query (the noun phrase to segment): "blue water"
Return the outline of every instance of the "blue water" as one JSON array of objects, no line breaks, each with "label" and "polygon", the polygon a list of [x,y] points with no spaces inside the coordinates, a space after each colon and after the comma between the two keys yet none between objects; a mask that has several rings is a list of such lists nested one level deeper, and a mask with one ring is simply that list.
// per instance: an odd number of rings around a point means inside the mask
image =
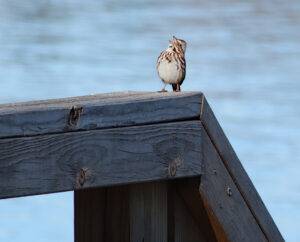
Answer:
[{"label": "blue water", "polygon": [[[300,206],[300,107],[300,1],[294,0],[287,1],[265,0],[240,1],[236,0],[197,1],[193,0],[100,1],[92,0],[26,0],[0,0],[0,103],[81,95],[127,90],[138,90],[155,91],[163,87],[156,75],[155,62],[160,51],[167,46],[169,39],[173,34],[188,41],[187,58],[187,76],[182,90],[200,90],[205,93],[231,142],[283,235],[287,241],[299,242]],[[56,194],[5,200],[0,200],[0,241],[13,242],[35,241],[48,242],[58,241],[64,242],[73,241],[73,212],[72,193]]]}]

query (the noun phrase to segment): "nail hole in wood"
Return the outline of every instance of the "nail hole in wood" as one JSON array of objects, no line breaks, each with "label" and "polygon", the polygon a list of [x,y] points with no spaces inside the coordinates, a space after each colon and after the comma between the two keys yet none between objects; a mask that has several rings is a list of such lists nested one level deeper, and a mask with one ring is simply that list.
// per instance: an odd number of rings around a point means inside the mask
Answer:
[{"label": "nail hole in wood", "polygon": [[232,191],[230,187],[227,187],[226,192],[228,196],[232,196]]}]

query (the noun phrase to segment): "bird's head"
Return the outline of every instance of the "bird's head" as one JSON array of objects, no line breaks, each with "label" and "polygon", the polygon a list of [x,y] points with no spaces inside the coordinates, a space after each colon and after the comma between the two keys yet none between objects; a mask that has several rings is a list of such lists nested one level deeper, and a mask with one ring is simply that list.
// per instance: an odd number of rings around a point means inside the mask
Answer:
[{"label": "bird's head", "polygon": [[181,39],[179,39],[174,36],[173,37],[170,41],[169,39],[169,47],[167,47],[171,49],[175,50],[173,49],[178,49],[178,48],[182,50],[185,54],[186,48],[186,41],[185,41]]}]

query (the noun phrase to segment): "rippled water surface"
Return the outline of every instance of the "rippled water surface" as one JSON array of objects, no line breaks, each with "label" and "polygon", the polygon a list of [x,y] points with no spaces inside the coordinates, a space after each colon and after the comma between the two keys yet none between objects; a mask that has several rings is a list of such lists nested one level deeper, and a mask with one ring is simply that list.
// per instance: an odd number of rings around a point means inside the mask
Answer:
[{"label": "rippled water surface", "polygon": [[[186,81],[183,86],[183,90],[200,90],[205,93],[241,160],[277,224],[287,241],[299,242],[300,210],[300,145],[300,107],[300,1],[268,1],[264,0],[242,1],[233,0],[203,1],[185,0],[167,1],[144,1],[42,0],[38,1],[0,0],[0,103],[127,90],[140,90],[155,91],[163,87],[156,76],[155,65],[156,57],[162,49],[166,47],[168,39],[174,34],[188,41],[187,60],[188,65]],[[58,241],[65,242],[73,240],[73,222],[72,193],[50,195],[6,200],[0,200],[0,241],[39,241],[43,242]]]}]

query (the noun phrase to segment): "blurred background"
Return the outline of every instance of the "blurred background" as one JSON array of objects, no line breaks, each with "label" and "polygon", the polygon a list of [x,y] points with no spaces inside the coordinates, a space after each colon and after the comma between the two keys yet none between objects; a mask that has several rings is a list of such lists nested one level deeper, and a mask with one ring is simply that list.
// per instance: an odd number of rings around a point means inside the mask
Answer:
[{"label": "blurred background", "polygon": [[[204,91],[214,111],[257,189],[287,242],[299,242],[300,200],[300,107],[300,0],[283,1],[271,0],[197,0],[147,0],[143,1],[133,0],[124,1],[106,0],[38,0],[0,0],[0,103],[52,98],[118,91],[131,90],[156,91],[162,88],[162,84],[156,75],[155,64],[157,56],[168,45],[168,41],[173,34],[188,41],[187,57],[187,77],[181,89]],[[0,200],[0,241],[12,242],[27,241],[54,242],[73,242],[73,211],[72,192],[4,200]]]}]

